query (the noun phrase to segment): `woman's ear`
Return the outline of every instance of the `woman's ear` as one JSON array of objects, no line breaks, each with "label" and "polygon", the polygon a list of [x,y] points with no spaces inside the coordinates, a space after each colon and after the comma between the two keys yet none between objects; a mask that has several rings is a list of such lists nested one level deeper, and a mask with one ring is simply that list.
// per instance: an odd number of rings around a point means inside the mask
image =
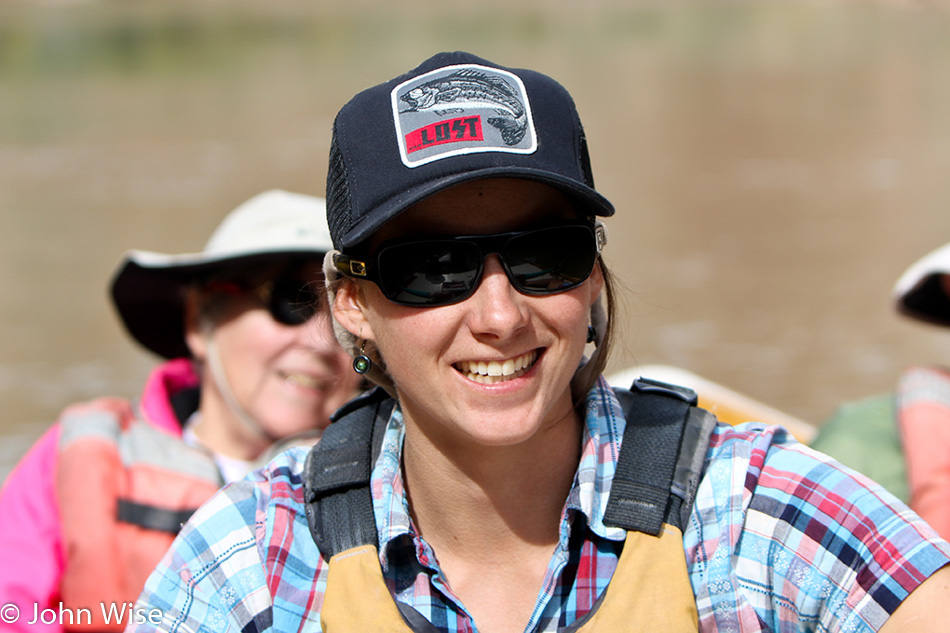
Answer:
[{"label": "woman's ear", "polygon": [[364,339],[374,340],[372,329],[366,316],[366,308],[364,295],[358,283],[352,279],[343,278],[335,294],[333,304],[331,308],[334,318],[340,325],[354,336]]},{"label": "woman's ear", "polygon": [[202,327],[201,310],[201,300],[200,293],[197,289],[189,288],[186,293],[184,304],[184,324],[185,342],[195,360],[202,363],[207,357],[208,341],[208,328]]}]

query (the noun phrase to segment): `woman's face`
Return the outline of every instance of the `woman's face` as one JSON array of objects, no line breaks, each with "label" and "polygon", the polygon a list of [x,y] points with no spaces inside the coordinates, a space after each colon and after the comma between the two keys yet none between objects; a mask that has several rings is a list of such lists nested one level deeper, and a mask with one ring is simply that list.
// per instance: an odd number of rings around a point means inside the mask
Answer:
[{"label": "woman's face", "polygon": [[254,456],[268,444],[260,434],[255,434],[235,416],[208,365],[209,336],[217,350],[224,377],[238,405],[260,428],[265,436],[276,439],[327,427],[329,415],[353,395],[359,379],[350,366],[351,360],[333,337],[320,264],[314,263],[292,273],[302,282],[318,283],[321,306],[309,320],[295,326],[277,322],[254,291],[242,292],[227,298],[224,313],[206,333],[190,333],[189,342],[198,336],[197,345],[191,345],[197,359],[204,361],[201,413],[228,418],[219,428],[227,427],[227,440],[218,440],[234,446],[211,446],[216,449],[235,456]]},{"label": "woman's face", "polygon": [[[487,257],[481,282],[474,294],[460,303],[437,307],[408,307],[389,302],[372,282],[344,282],[333,309],[338,320],[357,337],[374,341],[398,390],[401,406],[408,421],[420,427],[433,441],[497,446],[519,444],[560,423],[575,423],[569,383],[583,355],[590,309],[604,283],[598,266],[584,284],[567,291],[547,296],[526,296],[510,284],[496,253]],[[566,197],[553,187],[526,180],[499,178],[463,184],[436,194],[411,208],[381,230],[375,242],[413,235],[470,235],[499,233],[531,228],[578,217]],[[498,363],[505,376],[483,378],[474,367]]]}]

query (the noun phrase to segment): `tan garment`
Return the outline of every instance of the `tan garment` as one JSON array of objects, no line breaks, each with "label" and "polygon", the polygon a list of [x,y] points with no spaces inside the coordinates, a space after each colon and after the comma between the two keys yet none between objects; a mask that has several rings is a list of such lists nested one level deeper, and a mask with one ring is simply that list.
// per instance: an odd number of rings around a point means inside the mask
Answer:
[{"label": "tan garment", "polygon": [[[620,559],[609,584],[594,609],[577,629],[577,633],[615,631],[627,633],[690,633],[698,631],[698,613],[688,576],[681,531],[665,524],[659,537],[640,532],[628,531]],[[321,614],[323,630],[329,633],[345,633],[353,631],[372,631],[376,633],[409,633],[414,631],[404,620],[382,577],[377,550],[373,545],[364,545],[340,553],[331,558],[327,589]]]}]

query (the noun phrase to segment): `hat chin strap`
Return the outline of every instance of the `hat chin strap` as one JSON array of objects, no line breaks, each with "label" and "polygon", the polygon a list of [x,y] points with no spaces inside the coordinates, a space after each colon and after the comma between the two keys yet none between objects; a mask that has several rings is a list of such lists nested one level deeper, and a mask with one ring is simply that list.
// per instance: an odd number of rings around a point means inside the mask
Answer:
[{"label": "hat chin strap", "polygon": [[256,419],[255,420],[238,401],[233,392],[227,379],[217,346],[215,341],[213,331],[207,338],[206,348],[208,368],[217,387],[226,405],[234,416],[242,423],[245,428],[255,436],[263,439],[271,446],[277,439],[267,432]]}]

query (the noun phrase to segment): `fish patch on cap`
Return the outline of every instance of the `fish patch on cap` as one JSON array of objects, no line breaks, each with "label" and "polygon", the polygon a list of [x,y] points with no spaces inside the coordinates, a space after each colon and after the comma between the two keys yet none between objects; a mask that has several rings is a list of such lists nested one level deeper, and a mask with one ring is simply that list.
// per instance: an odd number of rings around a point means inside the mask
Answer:
[{"label": "fish patch on cap", "polygon": [[537,138],[524,85],[518,76],[500,69],[468,64],[443,67],[399,84],[391,93],[397,139],[403,163],[410,168],[448,157],[469,153],[495,151],[528,154],[537,150]]}]

